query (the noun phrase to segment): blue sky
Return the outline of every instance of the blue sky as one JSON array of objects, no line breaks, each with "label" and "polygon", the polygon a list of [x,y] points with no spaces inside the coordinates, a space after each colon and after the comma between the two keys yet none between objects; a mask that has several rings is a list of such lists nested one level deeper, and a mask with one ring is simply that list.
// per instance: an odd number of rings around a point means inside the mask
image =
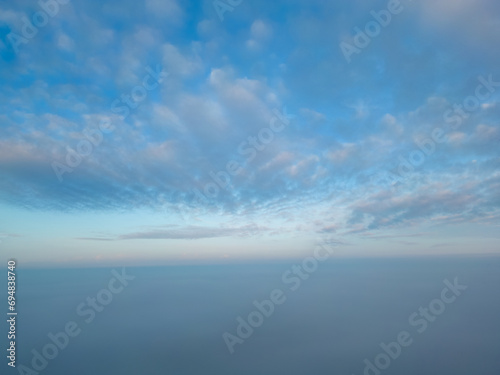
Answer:
[{"label": "blue sky", "polygon": [[[495,0],[349,1],[242,1],[219,17],[212,1],[153,0],[88,2],[73,0],[44,6],[53,14],[43,17],[43,8],[35,1],[0,2],[0,246],[3,258],[15,257],[27,264],[44,265],[180,262],[286,258],[305,255],[319,238],[337,242],[339,255],[481,254],[499,252],[500,196],[500,157],[499,153],[500,77],[500,5]],[[387,14],[389,8],[396,9],[385,26],[378,26],[366,47],[360,45],[358,31],[374,26],[375,14]],[[347,58],[341,46],[350,45],[358,50]]]}]

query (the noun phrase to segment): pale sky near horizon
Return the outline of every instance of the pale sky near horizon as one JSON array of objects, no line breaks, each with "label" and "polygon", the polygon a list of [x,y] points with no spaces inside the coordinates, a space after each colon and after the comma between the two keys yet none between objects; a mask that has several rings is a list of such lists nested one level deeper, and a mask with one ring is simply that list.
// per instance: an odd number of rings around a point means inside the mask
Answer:
[{"label": "pale sky near horizon", "polygon": [[[165,0],[88,2],[76,0],[56,6],[44,26],[32,16],[42,10],[37,2],[24,0],[13,3],[0,0],[0,252],[3,260],[13,257],[30,266],[157,264],[295,258],[308,255],[318,240],[337,242],[340,256],[500,254],[500,67],[500,4],[495,0],[349,1],[244,1],[219,16],[212,1]],[[372,37],[357,32],[378,27]],[[27,17],[39,26],[27,25]]]}]

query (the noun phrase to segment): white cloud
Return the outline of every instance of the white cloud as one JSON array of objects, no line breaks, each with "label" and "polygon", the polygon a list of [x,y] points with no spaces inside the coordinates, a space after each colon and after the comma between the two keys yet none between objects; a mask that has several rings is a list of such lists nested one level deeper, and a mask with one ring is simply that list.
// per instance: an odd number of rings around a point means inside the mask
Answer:
[{"label": "white cloud", "polygon": [[164,18],[171,22],[178,23],[183,16],[183,11],[175,0],[146,0],[145,4],[147,11],[156,16]]},{"label": "white cloud", "polygon": [[258,51],[261,49],[264,42],[270,39],[273,33],[272,27],[261,19],[254,21],[251,27],[250,32],[251,38],[246,41],[246,46],[249,50],[254,51]]},{"label": "white cloud", "polygon": [[272,27],[267,23],[266,23],[262,20],[258,20],[254,21],[251,27],[251,36],[255,39],[266,39],[272,36],[273,32]]},{"label": "white cloud", "polygon": [[74,43],[73,39],[68,36],[67,34],[63,33],[62,32],[59,36],[57,43],[58,47],[61,49],[68,51],[72,51],[74,47]]},{"label": "white cloud", "polygon": [[192,76],[202,71],[203,67],[202,61],[195,51],[195,44],[191,45],[192,48],[189,54],[182,54],[177,47],[169,43],[163,45],[162,49],[163,55],[163,68],[169,73],[174,76],[180,75],[183,76]]}]

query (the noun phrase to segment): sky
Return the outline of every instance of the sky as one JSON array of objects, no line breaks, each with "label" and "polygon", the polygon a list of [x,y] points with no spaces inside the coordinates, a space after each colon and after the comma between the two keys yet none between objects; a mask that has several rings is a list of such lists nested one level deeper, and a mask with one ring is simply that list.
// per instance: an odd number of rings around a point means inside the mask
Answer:
[{"label": "sky", "polygon": [[399,256],[445,254],[490,254],[499,252],[500,198],[500,93],[500,4],[496,0],[309,1],[199,1],[165,0],[88,2],[81,0],[0,2],[0,254],[32,266],[183,263],[300,257],[311,252],[318,240],[336,244],[340,256]]}]

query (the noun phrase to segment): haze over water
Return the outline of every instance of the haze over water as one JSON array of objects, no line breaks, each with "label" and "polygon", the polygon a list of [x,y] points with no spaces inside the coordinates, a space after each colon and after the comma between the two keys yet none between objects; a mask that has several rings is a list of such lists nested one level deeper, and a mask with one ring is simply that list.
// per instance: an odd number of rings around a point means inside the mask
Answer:
[{"label": "haze over water", "polygon": [[[26,270],[19,273],[19,363],[30,365],[32,348],[40,350],[49,340],[46,334],[60,331],[68,321],[75,321],[82,330],[42,373],[56,375],[71,374],[228,374],[363,374],[365,357],[372,361],[381,351],[379,344],[393,342],[401,331],[408,331],[414,340],[383,373],[392,374],[497,375],[499,371],[500,334],[498,286],[500,282],[500,258],[458,258],[441,258],[385,259],[336,259],[320,264],[318,269],[293,292],[281,277],[294,263],[282,263],[127,268],[126,272],[136,278],[87,324],[76,312],[77,306],[107,286],[112,276],[110,268],[78,269]],[[281,289],[287,298],[242,345],[236,345],[234,354],[230,354],[222,336],[225,331],[236,335],[237,316],[246,318],[255,308],[252,302],[266,300],[273,289]],[[440,296],[445,280],[455,280],[468,288],[421,334],[407,321],[410,315]]]}]

